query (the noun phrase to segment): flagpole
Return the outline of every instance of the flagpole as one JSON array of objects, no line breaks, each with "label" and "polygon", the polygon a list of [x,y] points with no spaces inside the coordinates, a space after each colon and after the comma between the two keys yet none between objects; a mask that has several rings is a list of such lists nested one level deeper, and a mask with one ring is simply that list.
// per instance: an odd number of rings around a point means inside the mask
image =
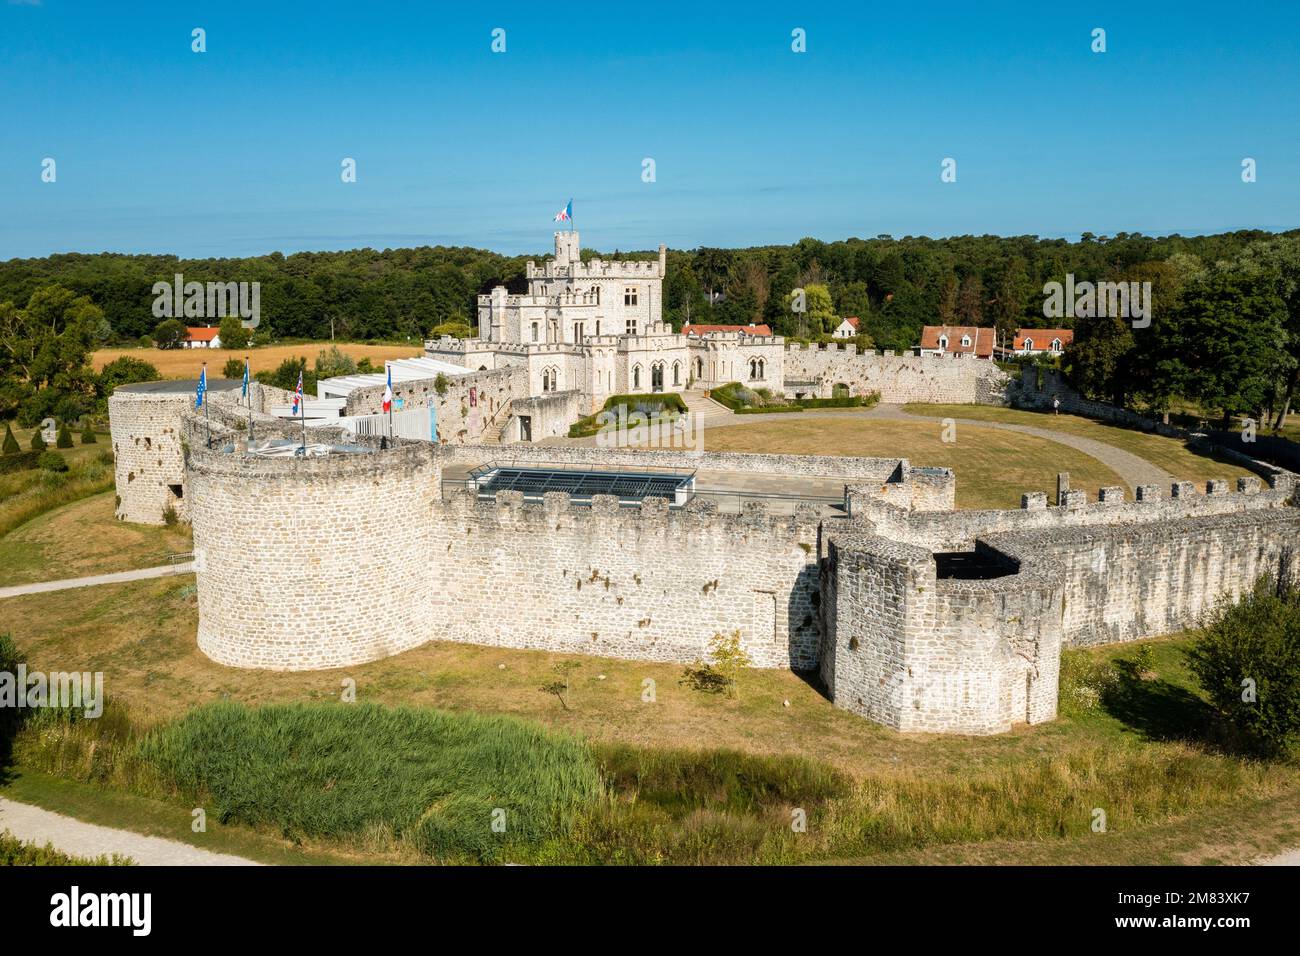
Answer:
[{"label": "flagpole", "polygon": [[206,396],[206,362],[202,363],[201,378],[205,385],[203,390],[202,401],[205,414],[206,434],[206,445],[210,450],[211,444],[210,417],[208,407],[208,400]]},{"label": "flagpole", "polygon": [[245,378],[245,388],[248,410],[248,437],[250,448],[254,441],[254,427],[252,409],[252,400],[251,379],[249,357],[246,355]]}]

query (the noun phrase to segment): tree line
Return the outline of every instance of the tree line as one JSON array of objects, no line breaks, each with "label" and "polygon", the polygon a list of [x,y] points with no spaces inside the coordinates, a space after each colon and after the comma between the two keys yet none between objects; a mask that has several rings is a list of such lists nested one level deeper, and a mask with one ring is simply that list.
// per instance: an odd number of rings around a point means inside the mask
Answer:
[{"label": "tree line", "polygon": [[[1227,415],[1271,411],[1275,417],[1294,393],[1300,332],[1297,328],[1294,260],[1300,230],[1279,234],[1253,230],[1205,236],[1083,235],[1078,242],[1029,236],[889,237],[824,242],[808,238],[787,246],[669,251],[664,293],[664,316],[669,323],[766,324],[787,338],[826,340],[844,315],[859,317],[859,345],[900,351],[916,347],[924,324],[994,325],[1004,341],[1019,327],[1066,327],[1077,333],[1065,367],[1073,382],[1089,396],[1159,409],[1182,397]],[[254,343],[281,339],[400,340],[422,338],[433,330],[468,332],[475,324],[476,296],[502,284],[515,293],[526,291],[525,262],[546,256],[505,256],[482,249],[440,246],[216,259],[187,259],[158,255],[68,254],[0,263],[0,327],[18,312],[47,309],[41,296],[55,287],[94,319],[76,324],[88,347],[153,343],[160,324],[152,312],[153,286],[182,273],[186,282],[261,282],[262,318]],[[1152,282],[1153,316],[1149,328],[1091,315],[1048,320],[1043,313],[1045,283],[1123,281]],[[7,348],[0,328],[0,389],[14,373],[40,389],[51,377],[37,370],[35,380]],[[87,383],[65,370],[66,389],[86,394]],[[614,252],[604,258],[656,258],[657,251]],[[795,311],[796,289],[805,308]]]}]

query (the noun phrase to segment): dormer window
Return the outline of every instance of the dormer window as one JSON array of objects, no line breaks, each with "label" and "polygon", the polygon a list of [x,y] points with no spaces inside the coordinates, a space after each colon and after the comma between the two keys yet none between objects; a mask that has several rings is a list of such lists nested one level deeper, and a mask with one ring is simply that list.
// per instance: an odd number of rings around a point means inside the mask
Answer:
[{"label": "dormer window", "polygon": [[938,341],[939,349],[946,352],[948,345],[948,337],[945,335],[940,336]]},{"label": "dormer window", "polygon": [[1058,352],[1062,351],[1062,345],[1061,340],[1058,338],[1052,340],[1051,347],[1051,351]]},{"label": "dormer window", "polygon": [[971,344],[971,340],[969,336],[963,336],[961,340],[961,346],[964,348],[969,348]]},{"label": "dormer window", "polygon": [[1022,350],[1025,351],[1032,351],[1034,347],[1034,343],[1032,338],[1026,338],[1023,343]]}]

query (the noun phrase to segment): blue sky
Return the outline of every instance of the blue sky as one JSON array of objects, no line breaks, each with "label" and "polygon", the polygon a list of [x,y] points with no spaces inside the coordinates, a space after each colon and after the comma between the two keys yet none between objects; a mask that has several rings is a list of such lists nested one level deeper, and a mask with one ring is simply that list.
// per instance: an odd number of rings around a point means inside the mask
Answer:
[{"label": "blue sky", "polygon": [[[650,3],[142,3],[0,0],[0,259],[69,251],[172,252],[187,256],[228,256],[321,249],[463,243],[513,253],[548,250],[553,215],[571,197],[585,244],[603,249],[747,245],[876,235],[1188,233],[1300,227],[1300,3],[1144,3]],[[1242,158],[1258,161],[1258,182],[1241,183]],[[939,181],[944,157],[957,159],[957,183]],[[1090,51],[1092,28],[1107,30],[1107,53]],[[357,160],[358,182],[340,182],[340,162]],[[807,30],[807,53],[790,51],[793,28]],[[190,52],[194,27],[207,31],[207,53]],[[40,182],[44,157],[57,161],[57,183]],[[506,53],[491,53],[491,30],[506,29]],[[645,157],[655,159],[657,182],[640,180]]]}]

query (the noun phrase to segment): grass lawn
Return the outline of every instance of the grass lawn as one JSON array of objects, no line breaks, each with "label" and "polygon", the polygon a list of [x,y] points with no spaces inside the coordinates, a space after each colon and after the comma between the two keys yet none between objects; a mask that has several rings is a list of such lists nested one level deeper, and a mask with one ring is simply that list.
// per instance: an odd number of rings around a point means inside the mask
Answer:
[{"label": "grass lawn", "polygon": [[913,465],[950,467],[956,471],[957,507],[963,509],[995,509],[1018,508],[1024,491],[1054,491],[1057,472],[1069,471],[1073,488],[1086,490],[1093,499],[1099,487],[1126,484],[1112,469],[1086,454],[1047,439],[1000,430],[958,425],[955,442],[945,444],[939,424],[878,419],[827,418],[786,421],[775,415],[772,421],[712,428],[705,433],[705,449],[711,451],[843,456],[907,457]]},{"label": "grass lawn", "polygon": [[[852,782],[852,793],[830,801],[811,830],[817,845],[791,849],[779,810],[726,818],[776,840],[758,859],[847,859],[886,862],[939,861],[1144,863],[1159,859],[1235,861],[1295,844],[1295,808],[1300,802],[1300,767],[1252,763],[1221,754],[1195,738],[1207,712],[1181,659],[1185,636],[1155,641],[1153,673],[1123,684],[1115,700],[1092,710],[1065,708],[1057,721],[992,737],[902,735],[835,708],[801,676],[782,670],[745,671],[736,698],[703,694],[678,684],[682,666],[436,642],[389,659],[335,671],[288,674],[223,668],[198,652],[191,576],[82,589],[54,602],[38,595],[0,601],[0,610],[33,669],[104,670],[106,692],[143,725],[175,718],[206,702],[227,699],[252,704],[338,701],[345,677],[356,681],[359,702],[514,715],[585,737],[598,749],[624,745],[671,765],[670,747],[689,752],[721,747],[752,755],[796,754],[844,773]],[[685,838],[691,815],[655,823],[664,861],[701,862],[712,858]],[[622,818],[579,832],[573,845],[601,847],[631,838]],[[577,660],[565,709],[540,687],[552,680],[558,660]],[[147,822],[147,807],[132,796],[125,806],[103,811],[135,829]],[[1135,647],[1130,645],[1073,652],[1093,661],[1133,658]],[[367,853],[361,843],[318,843],[314,849],[354,859]],[[1099,805],[1107,810],[1110,831],[1104,839],[1089,834],[1090,811]],[[248,831],[271,852],[284,850],[280,834]],[[375,859],[399,861],[401,849],[379,842]],[[654,704],[641,700],[646,677],[657,684]],[[19,763],[20,780],[52,768]],[[170,835],[181,838],[188,820],[178,812]],[[637,806],[648,807],[659,797],[643,793]],[[211,848],[254,855],[228,844]],[[93,806],[93,791],[77,791]],[[1233,843],[1242,832],[1254,842]]]},{"label": "grass lawn", "polygon": [[192,538],[188,524],[179,524],[170,528],[121,522],[114,518],[115,496],[111,490],[67,504],[34,518],[0,538],[0,586],[107,573],[165,564],[170,554],[192,550]]},{"label": "grass lawn", "polygon": [[1026,425],[1075,435],[1107,443],[1145,459],[1179,479],[1202,483],[1210,479],[1219,478],[1231,480],[1254,473],[1234,463],[1191,450],[1180,440],[1097,422],[1082,417],[977,405],[911,404],[905,406],[906,412],[939,418],[961,418]]},{"label": "grass lawn", "polygon": [[98,372],[108,363],[120,357],[129,356],[152,364],[164,379],[197,379],[202,365],[206,361],[211,376],[219,377],[226,361],[231,358],[242,360],[248,355],[253,373],[275,370],[286,358],[305,357],[310,367],[321,351],[335,345],[345,354],[356,360],[367,357],[380,366],[385,359],[409,358],[423,355],[423,342],[409,346],[336,343],[326,341],[291,345],[262,346],[248,350],[206,349],[176,349],[162,350],[154,348],[101,349],[92,353],[91,364]]}]

